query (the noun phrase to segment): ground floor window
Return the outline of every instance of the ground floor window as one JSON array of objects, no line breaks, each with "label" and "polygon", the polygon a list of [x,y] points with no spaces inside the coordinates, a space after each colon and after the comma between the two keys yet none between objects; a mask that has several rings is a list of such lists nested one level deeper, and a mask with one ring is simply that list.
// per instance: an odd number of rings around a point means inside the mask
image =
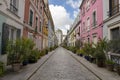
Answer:
[{"label": "ground floor window", "polygon": [[3,23],[2,30],[2,54],[5,54],[6,52],[6,47],[7,43],[9,40],[13,41],[17,39],[18,38],[20,38],[21,34],[21,30],[14,27],[5,23]]},{"label": "ground floor window", "polygon": [[120,37],[120,27],[115,27],[117,28],[114,28],[110,30],[111,34],[111,38],[112,40],[117,39],[119,39]]},{"label": "ground floor window", "polygon": [[93,34],[93,39],[92,39],[94,44],[97,44],[98,39],[97,38],[97,34]]}]

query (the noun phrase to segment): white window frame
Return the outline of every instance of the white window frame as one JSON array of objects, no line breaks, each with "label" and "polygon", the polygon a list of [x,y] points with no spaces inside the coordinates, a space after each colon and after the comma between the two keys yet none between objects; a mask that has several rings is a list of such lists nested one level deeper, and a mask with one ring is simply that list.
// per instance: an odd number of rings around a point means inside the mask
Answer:
[{"label": "white window frame", "polygon": [[[93,10],[92,15],[92,24],[93,28],[97,27],[97,21],[98,21],[97,18],[97,10],[95,10],[97,9]],[[93,24],[93,13],[96,12],[96,25],[94,27]]]},{"label": "white window frame", "polygon": [[[90,29],[90,17],[87,17],[87,31],[91,30]],[[88,19],[89,19],[89,20],[88,21]]]}]

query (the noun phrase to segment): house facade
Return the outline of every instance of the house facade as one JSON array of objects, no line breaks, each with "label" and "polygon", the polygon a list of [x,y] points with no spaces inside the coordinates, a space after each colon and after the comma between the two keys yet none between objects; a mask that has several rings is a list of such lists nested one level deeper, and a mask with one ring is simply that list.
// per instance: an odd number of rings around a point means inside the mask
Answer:
[{"label": "house facade", "polygon": [[103,5],[103,15],[104,13],[103,18],[104,22],[103,31],[103,37],[105,37],[109,40],[118,39],[120,39],[120,0],[104,0]]},{"label": "house facade", "polygon": [[103,29],[102,31],[103,27],[102,29],[103,25],[103,9],[102,4],[103,6],[103,0],[83,0],[81,6],[80,4],[80,9],[81,13],[80,11],[81,19],[81,30],[80,34],[81,34],[80,36],[82,40],[83,43],[86,42],[84,43],[88,42],[92,42],[97,43],[98,40],[103,37],[103,31],[102,33]]},{"label": "house facade", "polygon": [[[23,20],[24,22],[24,12],[25,0],[0,0],[0,60],[4,62],[6,65],[7,61],[7,55],[4,55],[7,53],[5,52],[6,50],[7,41],[10,40],[14,41],[15,40],[18,38],[22,37],[23,33],[23,29],[24,25]],[[21,5],[22,3],[22,7]]]},{"label": "house facade", "polygon": [[55,45],[54,39],[55,37],[55,33],[54,24],[51,13],[49,11],[49,15],[48,28],[48,41],[49,39],[48,43],[48,47],[54,47]]},{"label": "house facade", "polygon": [[25,6],[24,21],[24,26],[25,24],[23,32],[23,37],[26,37],[33,40],[35,43],[36,45],[34,46],[40,50],[44,47],[42,45],[43,41],[43,31],[44,17],[43,19],[44,13],[44,9],[45,5],[43,0],[25,0]]}]

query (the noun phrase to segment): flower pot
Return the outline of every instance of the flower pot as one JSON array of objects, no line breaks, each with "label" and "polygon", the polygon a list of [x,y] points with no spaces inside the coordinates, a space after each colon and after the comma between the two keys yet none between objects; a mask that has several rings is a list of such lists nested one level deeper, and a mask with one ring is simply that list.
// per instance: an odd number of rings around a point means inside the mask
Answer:
[{"label": "flower pot", "polygon": [[19,63],[15,63],[13,64],[12,65],[13,71],[15,71],[15,72],[20,70],[21,66],[21,64]]},{"label": "flower pot", "polygon": [[102,60],[97,60],[97,66],[100,67],[105,67],[105,61],[101,59]]},{"label": "flower pot", "polygon": [[107,69],[110,71],[114,71],[113,68],[114,70],[114,65],[112,64],[106,64]]},{"label": "flower pot", "polygon": [[120,76],[120,66],[118,66],[117,68],[117,72]]},{"label": "flower pot", "polygon": [[83,54],[79,54],[80,57],[83,57]]},{"label": "flower pot", "polygon": [[26,66],[28,64],[28,60],[24,60],[22,63],[23,66]]}]

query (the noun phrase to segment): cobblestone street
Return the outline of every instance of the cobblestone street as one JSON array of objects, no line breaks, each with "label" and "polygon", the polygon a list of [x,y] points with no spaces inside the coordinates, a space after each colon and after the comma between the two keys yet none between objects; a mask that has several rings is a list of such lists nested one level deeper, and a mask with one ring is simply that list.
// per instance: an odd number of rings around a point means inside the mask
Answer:
[{"label": "cobblestone street", "polygon": [[38,70],[30,79],[31,80],[99,80],[98,78],[85,68],[78,62],[72,57],[69,54],[66,50],[60,47],[61,48],[58,48],[52,57]]}]

